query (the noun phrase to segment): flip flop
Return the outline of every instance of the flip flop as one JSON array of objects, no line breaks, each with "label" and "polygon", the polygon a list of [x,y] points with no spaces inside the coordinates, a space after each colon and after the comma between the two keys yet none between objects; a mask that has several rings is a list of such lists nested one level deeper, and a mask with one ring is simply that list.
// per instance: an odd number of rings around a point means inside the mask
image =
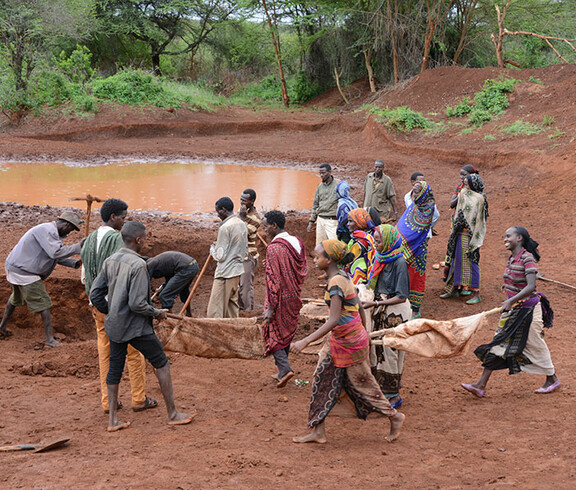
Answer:
[{"label": "flip flop", "polygon": [[400,408],[402,405],[402,398],[400,397],[398,397],[398,400],[392,404],[391,403],[391,408],[396,409]]},{"label": "flip flop", "polygon": [[131,408],[135,412],[139,412],[148,409],[156,408],[158,405],[158,401],[146,395],[145,397],[145,401],[143,403]]},{"label": "flip flop", "polygon": [[108,426],[107,429],[108,432],[116,432],[125,429],[129,428],[131,424],[131,422],[127,422],[116,426]]},{"label": "flip flop", "polygon": [[290,371],[280,379],[279,380],[277,384],[277,388],[281,388],[285,386],[288,382],[294,375],[294,371]]},{"label": "flip flop", "polygon": [[476,304],[481,302],[481,297],[477,297],[477,298],[470,299],[466,301],[466,304],[471,305]]},{"label": "flip flop", "polygon": [[459,296],[458,292],[454,292],[452,293],[444,293],[439,296],[441,299],[454,298]]},{"label": "flip flop", "polygon": [[477,388],[470,384],[462,383],[461,386],[466,390],[478,397],[481,398],[485,396],[485,390],[480,390],[482,389]]},{"label": "flip flop", "polygon": [[558,379],[556,382],[546,388],[542,387],[534,391],[534,393],[545,394],[551,393],[557,390],[561,385],[561,383]]},{"label": "flip flop", "polygon": [[180,421],[176,421],[168,422],[168,425],[172,426],[181,425],[186,425],[191,423],[193,419],[197,416],[197,412],[194,412],[194,413],[185,419]]}]

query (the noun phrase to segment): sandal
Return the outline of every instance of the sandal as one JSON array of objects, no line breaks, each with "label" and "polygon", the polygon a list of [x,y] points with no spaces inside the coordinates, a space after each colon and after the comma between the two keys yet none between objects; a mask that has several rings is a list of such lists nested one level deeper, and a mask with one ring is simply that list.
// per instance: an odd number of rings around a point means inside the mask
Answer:
[{"label": "sandal", "polygon": [[158,401],[146,395],[145,400],[144,402],[136,406],[132,407],[133,412],[139,412],[148,409],[156,408],[158,405]]},{"label": "sandal", "polygon": [[445,293],[444,293],[439,296],[442,299],[452,298],[457,297],[459,296],[458,292],[448,293],[449,292]]},{"label": "sandal", "polygon": [[477,298],[470,299],[466,301],[466,304],[471,305],[476,304],[481,302],[481,297],[475,297]]}]

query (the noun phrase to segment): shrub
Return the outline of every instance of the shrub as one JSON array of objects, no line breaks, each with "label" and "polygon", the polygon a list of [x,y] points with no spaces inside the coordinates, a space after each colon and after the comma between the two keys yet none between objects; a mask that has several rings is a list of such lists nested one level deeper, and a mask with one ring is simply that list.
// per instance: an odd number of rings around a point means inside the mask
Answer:
[{"label": "shrub", "polygon": [[529,81],[536,84],[544,85],[545,84],[541,81],[542,80],[531,75],[529,78]]},{"label": "shrub", "polygon": [[417,128],[427,129],[433,124],[422,113],[414,111],[405,106],[401,106],[391,109],[390,108],[382,109],[372,107],[369,112],[376,115],[379,122],[384,121],[387,126],[401,131],[410,131]]},{"label": "shrub", "polygon": [[107,78],[97,78],[92,81],[91,86],[94,95],[100,98],[112,100],[123,104],[140,105],[148,103],[154,104],[163,95],[163,89],[160,83],[152,74],[136,70],[123,70],[112,76]]},{"label": "shrub", "polygon": [[463,100],[453,107],[449,106],[446,107],[446,115],[449,117],[460,117],[472,111],[473,101],[469,97],[465,97]]},{"label": "shrub", "polygon": [[519,82],[518,80],[510,79],[489,80],[491,79],[485,81],[483,90],[475,95],[474,106],[477,109],[482,109],[494,115],[503,112],[509,105],[509,101],[506,93],[511,93],[514,89],[514,85]]},{"label": "shrub", "polygon": [[299,104],[306,102],[310,100],[318,95],[322,93],[322,89],[319,84],[311,81],[307,73],[301,70],[295,77],[293,91],[294,91],[293,102]]},{"label": "shrub", "polygon": [[85,94],[73,98],[74,107],[76,111],[80,112],[95,113],[99,112],[100,106],[97,99],[93,96]]},{"label": "shrub", "polygon": [[77,45],[75,50],[67,57],[64,51],[61,52],[58,58],[54,60],[55,63],[59,71],[68,77],[72,82],[84,84],[93,76],[94,72],[91,66],[91,62],[92,54],[88,48],[84,46]]},{"label": "shrub", "polygon": [[543,131],[543,129],[541,126],[529,123],[522,120],[519,120],[501,128],[500,131],[506,134],[515,135],[528,135],[537,134]]},{"label": "shrub", "polygon": [[548,115],[544,116],[542,123],[543,126],[550,126],[554,123],[554,119],[555,120],[553,116],[549,116]]},{"label": "shrub", "polygon": [[492,114],[488,111],[484,109],[475,108],[469,113],[468,121],[476,127],[481,127],[485,123],[491,121],[493,118]]}]

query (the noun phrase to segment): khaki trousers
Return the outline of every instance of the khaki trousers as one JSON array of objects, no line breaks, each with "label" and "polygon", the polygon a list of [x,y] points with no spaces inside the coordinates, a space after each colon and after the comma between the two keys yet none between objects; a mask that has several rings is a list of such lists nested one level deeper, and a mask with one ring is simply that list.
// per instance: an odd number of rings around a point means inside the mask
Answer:
[{"label": "khaki trousers", "polygon": [[209,301],[207,313],[207,318],[238,318],[239,314],[238,295],[239,284],[240,276],[236,276],[231,278],[215,278],[213,284]]},{"label": "khaki trousers", "polygon": [[257,265],[257,259],[249,255],[247,259],[244,260],[244,273],[240,276],[239,289],[239,309],[245,311],[251,311],[254,306],[254,282],[255,272]]},{"label": "khaki trousers", "polygon": [[[105,332],[104,321],[106,315],[102,313],[93,306],[91,308],[97,331],[97,343],[99,362],[99,367],[101,386],[101,399],[103,410],[109,410],[106,380],[109,368],[110,350],[110,341]],[[146,368],[144,356],[138,351],[131,346],[128,346],[127,357],[127,362],[131,389],[132,407],[144,403],[146,396],[145,390],[146,382]]]},{"label": "khaki trousers", "polygon": [[336,229],[337,230],[338,221],[334,219],[326,219],[318,216],[316,224],[316,245],[320,244],[322,241],[330,239],[337,239]]}]

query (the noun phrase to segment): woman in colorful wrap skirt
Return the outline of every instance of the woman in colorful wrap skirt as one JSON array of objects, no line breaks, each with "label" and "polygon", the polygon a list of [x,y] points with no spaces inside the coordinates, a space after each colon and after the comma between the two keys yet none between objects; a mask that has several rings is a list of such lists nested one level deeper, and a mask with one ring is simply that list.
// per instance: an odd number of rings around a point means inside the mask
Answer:
[{"label": "woman in colorful wrap skirt", "polygon": [[537,261],[541,258],[537,250],[538,243],[533,240],[525,228],[517,226],[507,229],[504,241],[505,247],[511,252],[504,274],[504,290],[508,298],[502,303],[503,311],[493,340],[489,343],[478,347],[474,352],[483,364],[484,370],[479,380],[472,384],[462,384],[463,388],[478,397],[484,397],[488,380],[494,370],[508,369],[510,374],[521,372],[546,376],[543,386],[534,391],[540,394],[550,393],[558,389],[561,384],[556,375],[550,352],[544,339],[545,328],[552,328],[553,312],[545,295],[536,292]]},{"label": "woman in colorful wrap skirt", "polygon": [[314,252],[316,266],[327,273],[328,279],[325,295],[325,299],[330,311],[329,317],[323,326],[305,338],[292,345],[291,351],[298,354],[310,343],[321,338],[330,331],[329,340],[321,350],[319,362],[314,375],[307,427],[314,429],[308,435],[292,438],[295,443],[311,442],[326,443],[325,419],[341,397],[348,397],[355,407],[357,416],[363,420],[373,411],[389,418],[391,425],[389,435],[385,438],[389,443],[397,439],[404,420],[404,415],[392,408],[372,374],[368,360],[369,350],[369,337],[363,325],[363,312],[354,287],[348,276],[337,267],[347,261],[346,244],[337,240],[326,240],[317,246]]}]

